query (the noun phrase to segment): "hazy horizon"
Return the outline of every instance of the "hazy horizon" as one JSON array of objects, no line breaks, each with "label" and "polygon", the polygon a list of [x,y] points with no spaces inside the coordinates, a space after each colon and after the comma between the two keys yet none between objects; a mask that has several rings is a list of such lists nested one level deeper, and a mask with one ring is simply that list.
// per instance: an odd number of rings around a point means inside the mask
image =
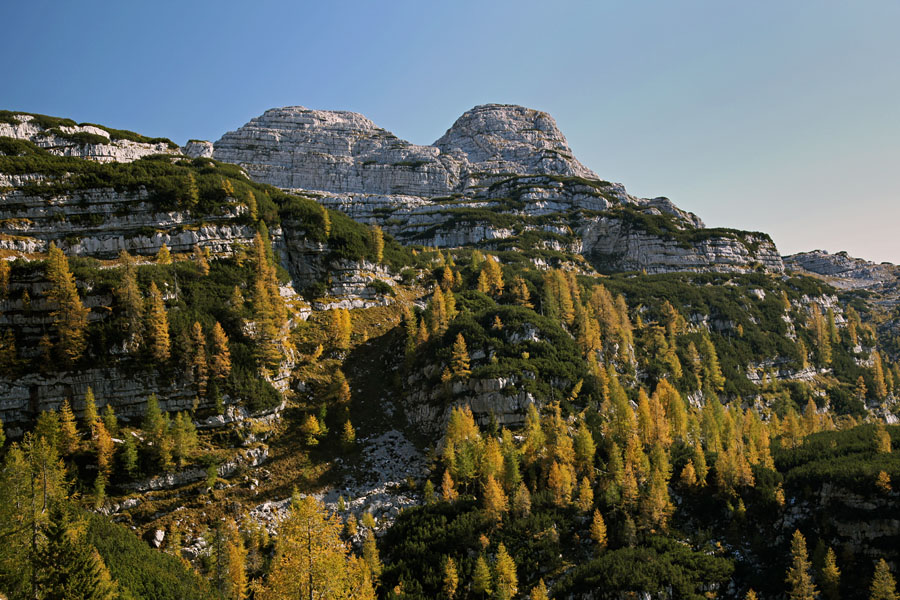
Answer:
[{"label": "hazy horizon", "polygon": [[894,32],[900,5],[877,1],[860,6],[811,1],[728,6],[713,2],[649,3],[638,6],[623,2],[541,4],[532,2],[472,3],[430,7],[405,1],[384,6],[351,2],[340,5],[258,3],[251,12],[237,2],[179,4],[164,2],[138,6],[98,3],[88,6],[35,2],[9,8],[11,29],[0,43],[9,60],[0,108],[57,115],[185,142],[189,137],[215,140],[271,107],[289,105],[359,112],[400,137],[418,144],[431,144],[469,107],[490,102],[520,104],[552,114],[579,160],[603,178],[623,183],[637,197],[667,196],[681,208],[697,213],[708,225],[768,232],[783,254],[819,249],[900,264],[900,241],[892,229],[898,217],[900,106],[900,72],[894,66],[900,43]]}]

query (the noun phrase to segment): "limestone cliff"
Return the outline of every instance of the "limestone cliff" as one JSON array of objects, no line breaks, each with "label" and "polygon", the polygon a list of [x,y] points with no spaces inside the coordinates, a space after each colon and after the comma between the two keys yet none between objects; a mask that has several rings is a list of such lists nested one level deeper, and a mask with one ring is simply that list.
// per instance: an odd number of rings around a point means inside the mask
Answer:
[{"label": "limestone cliff", "polygon": [[3,110],[0,119],[0,136],[29,141],[55,155],[83,158],[101,162],[131,162],[145,156],[157,154],[180,154],[178,146],[168,140],[157,138],[151,139],[131,132],[112,129],[90,124],[77,124],[71,120],[24,113],[13,113]]},{"label": "limestone cliff", "polygon": [[[625,230],[597,217],[597,213],[624,206],[652,215],[667,215],[677,228],[690,233],[705,227],[698,217],[679,209],[666,198],[640,199],[628,194],[622,185],[604,181],[578,161],[552,117],[543,112],[518,106],[490,104],[473,108],[462,115],[445,134],[431,146],[416,145],[400,139],[357,113],[289,107],[272,109],[214,143],[214,158],[242,166],[253,179],[283,188],[310,192],[327,207],[338,209],[363,222],[377,222],[401,242],[441,247],[480,245],[493,248],[534,246],[536,236],[539,247],[600,257],[604,269],[617,271],[643,269],[653,272],[688,270],[742,271],[756,268],[781,272],[782,262],[768,236],[710,229],[699,235],[678,236],[662,235],[633,224]],[[519,240],[527,232],[537,232]]]},{"label": "limestone cliff", "polygon": [[840,252],[832,254],[822,250],[814,250],[784,257],[786,266],[792,270],[824,278],[835,287],[846,289],[865,289],[871,291],[886,291],[897,288],[900,277],[900,268],[890,263],[877,263],[849,256],[848,252]]}]

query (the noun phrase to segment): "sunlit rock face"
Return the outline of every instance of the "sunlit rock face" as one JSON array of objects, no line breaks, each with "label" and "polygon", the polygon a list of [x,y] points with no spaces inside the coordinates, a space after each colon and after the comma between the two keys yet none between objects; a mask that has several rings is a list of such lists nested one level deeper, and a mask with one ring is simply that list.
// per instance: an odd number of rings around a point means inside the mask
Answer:
[{"label": "sunlit rock face", "polygon": [[595,214],[624,206],[651,215],[664,215],[687,232],[705,227],[697,216],[680,209],[666,198],[642,199],[629,195],[621,184],[606,182],[576,159],[554,119],[546,113],[521,106],[490,104],[467,110],[432,146],[421,146],[402,140],[358,113],[289,107],[271,109],[214,143],[214,158],[239,165],[257,181],[313,195],[322,203],[365,223],[377,223],[401,242],[440,247],[479,245],[489,247],[532,230],[552,233],[557,238],[544,243],[546,248],[584,254],[608,271],[644,270],[648,272],[784,270],[779,254],[767,235],[721,235],[713,231],[694,240],[676,239]]}]

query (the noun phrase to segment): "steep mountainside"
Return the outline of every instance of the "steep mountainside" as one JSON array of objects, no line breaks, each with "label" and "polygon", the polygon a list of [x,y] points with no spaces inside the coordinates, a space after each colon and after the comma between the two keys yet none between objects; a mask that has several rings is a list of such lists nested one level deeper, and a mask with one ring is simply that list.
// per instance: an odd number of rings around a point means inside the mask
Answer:
[{"label": "steep mountainside", "polygon": [[[766,234],[709,228],[664,198],[638,200],[577,162],[549,115],[519,107],[489,105],[468,111],[434,146],[412,146],[357,115],[292,108],[273,110],[214,145],[193,140],[181,151],[165,141],[53,117],[0,112],[0,250],[0,597],[18,599],[73,597],[45,587],[75,571],[97,589],[114,580],[119,598],[229,598],[345,597],[356,600],[534,598],[565,600],[691,599],[801,596],[786,579],[786,566],[802,559],[799,539],[808,538],[815,580],[830,597],[863,598],[877,559],[896,566],[900,469],[900,315],[890,300],[892,268],[835,255],[792,257],[788,272]],[[840,582],[823,577],[828,557],[843,570]]]},{"label": "steep mountainside", "polygon": [[103,126],[86,123],[80,124],[68,119],[7,111],[0,111],[0,137],[6,137],[29,141],[57,156],[68,156],[84,158],[100,162],[130,162],[145,156],[156,154],[180,154],[179,147],[170,140],[163,138],[148,138],[130,131],[113,129]]},{"label": "steep mountainside", "polygon": [[787,256],[784,259],[786,267],[796,271],[820,276],[839,289],[865,289],[871,291],[896,291],[900,277],[900,268],[890,263],[877,263],[849,256],[848,252],[839,252],[834,255],[820,249]]},{"label": "steep mountainside", "polygon": [[646,200],[629,196],[622,185],[605,182],[575,159],[562,133],[548,114],[514,105],[483,105],[465,112],[433,146],[418,146],[400,139],[358,114],[291,107],[270,110],[214,143],[214,157],[243,166],[254,180],[315,195],[320,202],[364,222],[376,222],[400,241],[447,248],[474,244],[496,249],[567,251],[582,254],[603,271],[644,270],[648,272],[782,270],[782,262],[768,235],[704,228],[697,216],[680,210],[665,198]]}]

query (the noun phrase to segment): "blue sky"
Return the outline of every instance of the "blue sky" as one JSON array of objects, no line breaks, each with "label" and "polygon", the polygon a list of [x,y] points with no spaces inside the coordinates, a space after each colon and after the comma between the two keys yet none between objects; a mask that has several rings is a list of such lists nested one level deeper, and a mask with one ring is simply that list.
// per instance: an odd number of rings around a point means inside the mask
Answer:
[{"label": "blue sky", "polygon": [[435,141],[468,107],[489,102],[522,104],[552,113],[581,161],[604,178],[623,182],[633,195],[666,195],[710,224],[769,232],[783,253],[819,248],[900,263],[900,90],[900,3],[893,1],[846,2],[790,0],[747,2],[698,1],[546,2],[298,2],[51,2],[18,0],[4,6],[5,26],[0,46],[6,59],[0,92],[0,107],[63,116],[185,142],[189,137],[214,140],[270,107],[288,105],[359,111],[401,137],[423,144]]}]

